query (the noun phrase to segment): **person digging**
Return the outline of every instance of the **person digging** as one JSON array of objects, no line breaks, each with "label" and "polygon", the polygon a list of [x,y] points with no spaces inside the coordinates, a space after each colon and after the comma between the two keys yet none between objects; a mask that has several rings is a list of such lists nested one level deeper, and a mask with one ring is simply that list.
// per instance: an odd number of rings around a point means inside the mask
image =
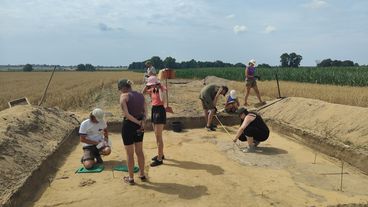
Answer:
[{"label": "person digging", "polygon": [[246,108],[242,107],[243,108],[239,108],[236,112],[239,116],[241,120],[241,125],[237,132],[237,133],[233,141],[233,142],[237,142],[238,139],[243,142],[247,141],[248,145],[247,153],[248,152],[255,152],[256,147],[262,142],[267,140],[269,136],[269,129],[268,127],[259,114],[252,112],[248,112]]},{"label": "person digging", "polygon": [[219,97],[221,95],[225,96],[228,91],[228,87],[226,86],[221,86],[213,84],[209,84],[202,88],[201,93],[200,91],[199,99],[201,100],[204,112],[204,117],[206,122],[206,126],[205,128],[209,131],[216,131],[214,125],[212,125],[212,122],[213,118],[217,111],[216,105]]},{"label": "person digging", "polygon": [[83,144],[83,151],[84,153],[81,160],[82,163],[86,169],[92,169],[95,163],[99,164],[104,163],[100,155],[108,156],[111,152],[111,142],[109,142],[108,137],[107,125],[104,119],[104,113],[101,109],[97,108],[90,113],[89,119],[87,119],[82,122],[79,130],[80,140]]}]

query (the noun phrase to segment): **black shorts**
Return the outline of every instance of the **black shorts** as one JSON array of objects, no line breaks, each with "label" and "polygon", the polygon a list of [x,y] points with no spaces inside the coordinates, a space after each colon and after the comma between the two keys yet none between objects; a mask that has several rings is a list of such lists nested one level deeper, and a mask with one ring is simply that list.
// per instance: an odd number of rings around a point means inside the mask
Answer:
[{"label": "black shorts", "polygon": [[258,141],[261,142],[267,140],[269,136],[269,131],[268,129],[264,129],[253,127],[247,127],[243,132],[241,136],[239,138],[240,141],[247,141],[247,138],[245,137],[253,137],[253,139]]},{"label": "black shorts", "polygon": [[164,107],[165,106],[159,105],[161,106],[152,106],[151,117],[151,122],[154,124],[166,124],[166,111]]},{"label": "black shorts", "polygon": [[137,124],[133,122],[126,119],[124,119],[122,125],[122,131],[121,133],[124,145],[131,145],[135,143],[142,142],[143,140],[144,132],[142,132],[138,129],[140,129],[140,126]]},{"label": "black shorts", "polygon": [[84,146],[83,149],[83,153],[84,151],[83,155],[82,162],[89,160],[90,160],[94,161],[96,157],[99,157],[100,155],[99,151],[96,146],[97,145],[94,145],[90,146]]}]

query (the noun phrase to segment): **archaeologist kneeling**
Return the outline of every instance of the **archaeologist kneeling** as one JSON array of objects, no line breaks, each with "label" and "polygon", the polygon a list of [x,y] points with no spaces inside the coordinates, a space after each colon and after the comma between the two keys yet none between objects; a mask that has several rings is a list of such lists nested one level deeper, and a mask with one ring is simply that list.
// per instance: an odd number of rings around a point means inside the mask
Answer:
[{"label": "archaeologist kneeling", "polygon": [[248,148],[247,152],[255,152],[255,148],[259,145],[259,143],[264,141],[268,139],[269,135],[269,129],[263,120],[261,116],[253,112],[248,112],[247,109],[242,107],[243,108],[239,108],[236,112],[239,116],[241,120],[241,125],[237,132],[235,139],[232,141],[236,142],[238,139],[243,142],[246,141],[248,142]]},{"label": "archaeologist kneeling", "polygon": [[86,169],[92,168],[95,163],[101,164],[103,161],[100,155],[109,155],[111,152],[111,143],[108,138],[107,124],[104,119],[104,113],[101,109],[97,108],[90,113],[90,117],[82,122],[79,130],[80,140],[83,144],[83,149],[84,153],[81,161]]}]

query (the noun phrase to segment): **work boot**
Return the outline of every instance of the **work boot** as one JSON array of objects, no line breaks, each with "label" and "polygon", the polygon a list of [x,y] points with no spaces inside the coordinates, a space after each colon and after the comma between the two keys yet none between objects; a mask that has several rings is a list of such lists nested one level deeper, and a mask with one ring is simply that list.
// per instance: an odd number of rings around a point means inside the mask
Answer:
[{"label": "work boot", "polygon": [[208,130],[206,131],[216,131],[216,129],[212,126],[207,127],[209,126],[204,127]]}]

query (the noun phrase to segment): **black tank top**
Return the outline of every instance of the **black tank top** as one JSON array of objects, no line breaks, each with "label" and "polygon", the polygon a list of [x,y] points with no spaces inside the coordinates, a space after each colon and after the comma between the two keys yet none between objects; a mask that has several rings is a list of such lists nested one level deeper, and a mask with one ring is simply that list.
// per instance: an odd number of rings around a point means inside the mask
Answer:
[{"label": "black tank top", "polygon": [[[268,127],[263,120],[258,114],[251,112],[248,114],[254,114],[256,116],[254,120],[247,126],[249,127],[253,127],[261,129],[262,131],[269,132],[269,128]],[[244,119],[242,119],[241,121],[241,125],[243,123]]]}]

